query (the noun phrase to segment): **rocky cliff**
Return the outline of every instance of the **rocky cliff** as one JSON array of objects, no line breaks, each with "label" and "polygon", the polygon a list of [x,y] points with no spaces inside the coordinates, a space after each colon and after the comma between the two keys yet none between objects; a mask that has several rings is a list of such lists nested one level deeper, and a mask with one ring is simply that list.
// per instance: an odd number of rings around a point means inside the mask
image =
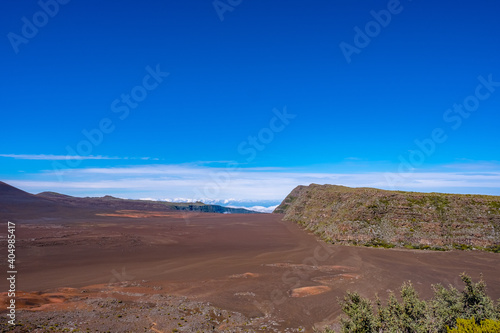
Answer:
[{"label": "rocky cliff", "polygon": [[328,242],[372,246],[417,248],[443,250],[455,248],[462,249],[479,249],[497,252],[500,250],[500,196],[405,192],[380,190],[372,188],[352,188],[340,186],[312,184],[308,186],[297,186],[273,212],[285,214],[284,219],[296,222],[319,235]]}]

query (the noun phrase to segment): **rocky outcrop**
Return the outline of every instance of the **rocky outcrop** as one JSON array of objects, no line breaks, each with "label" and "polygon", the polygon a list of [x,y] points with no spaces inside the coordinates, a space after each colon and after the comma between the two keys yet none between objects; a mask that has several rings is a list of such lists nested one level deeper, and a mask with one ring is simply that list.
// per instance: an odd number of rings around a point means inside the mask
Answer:
[{"label": "rocky outcrop", "polygon": [[500,248],[500,196],[405,192],[380,190],[372,188],[353,188],[331,185],[319,185],[313,184],[309,186],[297,186],[273,212],[285,214],[284,219],[296,222],[320,235],[324,240],[335,243],[390,247],[401,247],[429,249],[484,249],[498,252]]}]

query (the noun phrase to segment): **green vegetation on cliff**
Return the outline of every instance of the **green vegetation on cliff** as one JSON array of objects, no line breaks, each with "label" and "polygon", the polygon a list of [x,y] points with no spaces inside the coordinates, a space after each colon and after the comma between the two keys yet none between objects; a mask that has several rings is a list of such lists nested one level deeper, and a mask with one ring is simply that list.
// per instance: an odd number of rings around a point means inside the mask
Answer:
[{"label": "green vegetation on cliff", "polygon": [[331,185],[319,185],[314,184],[307,186],[297,186],[273,212],[285,214],[284,220],[293,221],[316,233],[325,240],[332,243],[362,245],[380,247],[399,247],[440,250],[455,249],[478,249],[500,252],[500,197],[496,196],[406,192],[381,190],[372,188],[353,188]]}]

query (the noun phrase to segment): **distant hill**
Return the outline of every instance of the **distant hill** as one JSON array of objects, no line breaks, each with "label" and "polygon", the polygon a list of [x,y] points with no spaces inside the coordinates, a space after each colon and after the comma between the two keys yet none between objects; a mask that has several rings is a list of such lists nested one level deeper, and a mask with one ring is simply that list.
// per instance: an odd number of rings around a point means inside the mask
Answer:
[{"label": "distant hill", "polygon": [[6,183],[0,181],[0,216],[4,216],[9,217],[18,212],[28,212],[28,210],[37,210],[40,214],[53,213],[58,211],[59,206],[56,202],[28,193]]},{"label": "distant hill", "polygon": [[159,211],[190,211],[214,213],[252,214],[257,212],[241,208],[233,208],[216,205],[205,204],[201,202],[191,203],[178,203],[159,201],[123,199],[114,197],[108,195],[103,197],[74,197],[53,192],[43,192],[36,195],[37,197],[47,199],[69,206],[81,207],[97,209],[100,208],[107,210],[136,210]]},{"label": "distant hill", "polygon": [[0,201],[3,205],[1,206],[5,208],[6,205],[33,204],[41,203],[46,204],[49,202],[46,199],[40,198],[34,195],[21,190],[6,183],[0,181]]},{"label": "distant hill", "polygon": [[320,235],[327,242],[373,246],[442,249],[470,249],[475,248],[498,252],[500,248],[500,196],[470,195],[389,191],[370,188],[353,188],[331,185],[319,185],[314,184],[307,186],[297,186],[273,212],[285,214],[284,219],[293,221]]},{"label": "distant hill", "polygon": [[108,213],[120,210],[157,211],[186,211],[216,213],[249,214],[258,213],[250,210],[239,208],[232,208],[215,205],[209,205],[201,203],[177,203],[153,201],[120,199],[111,196],[97,197],[75,197],[52,192],[44,192],[34,195],[21,190],[6,183],[0,181],[0,218],[32,219],[49,218],[74,217],[84,217],[95,216],[96,213]]}]

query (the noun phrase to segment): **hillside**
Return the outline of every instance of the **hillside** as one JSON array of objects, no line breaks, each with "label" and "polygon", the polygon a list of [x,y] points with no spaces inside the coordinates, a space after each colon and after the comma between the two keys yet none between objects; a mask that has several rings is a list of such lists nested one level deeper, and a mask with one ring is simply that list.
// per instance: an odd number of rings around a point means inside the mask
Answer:
[{"label": "hillside", "polygon": [[59,210],[59,205],[51,200],[41,197],[39,197],[21,190],[6,183],[0,181],[0,217],[10,217],[16,214],[16,212],[22,212],[27,216],[29,210],[35,210],[41,214],[48,214],[57,213]]},{"label": "hillside", "polygon": [[45,192],[35,195],[26,192],[8,184],[0,181],[0,218],[7,219],[38,219],[42,218],[91,217],[101,213],[109,213],[121,210],[154,211],[187,211],[215,213],[249,214],[258,213],[246,209],[225,207],[217,205],[209,205],[201,203],[176,203],[153,201],[121,199],[110,196],[98,197],[75,197],[52,192]]},{"label": "hillside", "polygon": [[374,246],[443,249],[457,248],[462,249],[475,248],[498,252],[500,248],[500,196],[405,192],[380,190],[372,188],[353,188],[331,185],[319,185],[313,184],[308,186],[297,186],[273,212],[285,214],[284,219],[295,222],[316,233],[326,241],[335,243]]},{"label": "hillside", "polygon": [[216,213],[249,214],[257,213],[256,212],[241,208],[233,208],[216,205],[205,204],[201,202],[191,203],[178,203],[159,201],[123,199],[110,196],[98,197],[75,197],[52,192],[43,192],[36,195],[37,197],[47,199],[69,206],[74,206],[82,208],[87,208],[111,210],[127,210],[182,211],[190,211]]},{"label": "hillside", "polygon": [[3,205],[1,206],[4,208],[9,205],[38,204],[42,205],[45,204],[50,204],[50,201],[36,196],[27,192],[21,190],[6,183],[0,181],[0,201]]}]

